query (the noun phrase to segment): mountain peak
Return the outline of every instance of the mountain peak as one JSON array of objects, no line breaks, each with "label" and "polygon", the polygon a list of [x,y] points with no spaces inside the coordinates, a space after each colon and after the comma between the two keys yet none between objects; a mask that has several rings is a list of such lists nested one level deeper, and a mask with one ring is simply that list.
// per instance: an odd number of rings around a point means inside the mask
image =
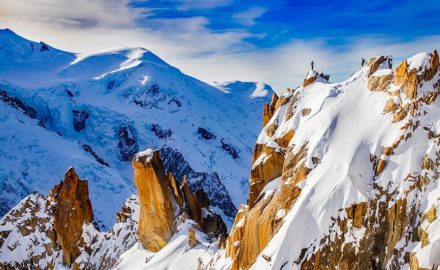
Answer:
[{"label": "mountain peak", "polygon": [[322,82],[327,83],[329,79],[329,75],[322,73],[320,73],[314,70],[309,70],[303,82],[303,87],[305,87],[315,82]]},{"label": "mountain peak", "polygon": [[14,35],[18,36],[15,32],[8,28],[3,28],[5,29],[0,29],[0,35]]}]

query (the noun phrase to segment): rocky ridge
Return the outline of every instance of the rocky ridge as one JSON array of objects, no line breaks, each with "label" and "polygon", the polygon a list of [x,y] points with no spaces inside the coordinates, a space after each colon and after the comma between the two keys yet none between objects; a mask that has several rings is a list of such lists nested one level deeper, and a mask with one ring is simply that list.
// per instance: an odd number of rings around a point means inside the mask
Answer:
[{"label": "rocky ridge", "polygon": [[135,173],[135,181],[139,195],[130,197],[116,216],[116,224],[109,231],[101,232],[94,223],[92,207],[89,197],[88,182],[80,179],[72,166],[66,173],[63,181],[54,187],[47,197],[37,193],[28,196],[0,220],[0,269],[57,269],[62,266],[74,269],[112,269],[118,265],[120,256],[138,242],[149,251],[156,252],[162,248],[187,220],[195,220],[186,228],[189,249],[198,245],[195,231],[206,233],[206,237],[212,242],[226,237],[226,226],[220,216],[210,211],[208,198],[202,189],[193,193],[185,179],[179,188],[172,174],[166,174],[158,150],[148,149],[136,154],[132,162]]},{"label": "rocky ridge", "polygon": [[[440,129],[438,96],[440,92],[440,82],[438,53],[434,52],[417,55],[404,61],[393,70],[391,56],[376,57],[369,60],[367,65],[345,82],[333,84],[323,81],[317,81],[309,74],[302,87],[284,92],[280,97],[274,95],[271,104],[264,105],[263,130],[254,149],[248,204],[240,207],[226,244],[225,252],[213,258],[211,269],[227,266],[233,269],[393,269],[401,268],[428,269],[437,267],[440,260],[440,251],[437,247],[439,225],[437,221],[440,193],[438,186],[440,159]],[[356,121],[362,121],[363,129],[357,125]]]},{"label": "rocky ridge", "polygon": [[138,234],[139,240],[146,249],[150,251],[157,252],[165,246],[175,232],[177,227],[183,220],[188,219],[194,220],[199,225],[198,229],[214,238],[226,235],[226,226],[223,222],[220,216],[209,211],[209,201],[202,188],[193,194],[185,177],[179,188],[174,177],[171,173],[165,174],[164,166],[160,158],[160,154],[159,150],[148,149],[136,154],[133,159],[134,177],[139,194],[140,208],[140,217]]}]

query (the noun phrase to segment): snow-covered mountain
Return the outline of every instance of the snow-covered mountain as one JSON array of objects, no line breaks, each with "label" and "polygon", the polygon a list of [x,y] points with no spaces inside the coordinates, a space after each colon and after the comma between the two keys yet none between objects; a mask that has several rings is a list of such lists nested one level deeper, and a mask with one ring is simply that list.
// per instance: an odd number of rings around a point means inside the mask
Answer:
[{"label": "snow-covered mountain", "polygon": [[[254,151],[248,204],[240,207],[224,247],[218,250],[208,249],[200,255],[199,269],[438,269],[440,261],[439,237],[440,223],[438,218],[440,191],[439,184],[440,166],[440,77],[438,53],[421,53],[405,60],[393,70],[391,57],[375,57],[347,80],[339,83],[329,83],[327,75],[310,71],[302,86],[285,92],[265,106],[263,119],[265,126],[258,139]],[[178,242],[172,240],[153,257],[165,264],[186,259],[184,252],[169,252]],[[137,259],[143,250],[137,248],[123,254],[121,270],[128,261],[142,269],[155,269]]]},{"label": "snow-covered mountain", "polygon": [[130,161],[133,154],[147,147],[160,149],[167,171],[172,171],[179,182],[186,175],[193,190],[203,188],[209,196],[216,211],[223,214],[227,224],[231,224],[237,206],[246,200],[252,147],[260,129],[263,103],[267,101],[272,91],[269,85],[258,83],[235,82],[210,85],[188,76],[165,62],[151,52],[142,48],[125,49],[90,55],[80,55],[58,50],[42,42],[37,43],[25,39],[6,29],[0,31],[0,157],[0,213],[3,215],[27,195],[35,191],[45,194],[60,180],[69,166],[74,166],[81,176],[89,181],[91,200],[94,206],[95,220],[101,228],[110,228],[114,222],[112,213],[116,213],[126,199],[135,192]]},{"label": "snow-covered mountain", "polygon": [[440,262],[439,236],[440,228],[438,216],[440,193],[439,181],[440,167],[440,78],[438,53],[421,53],[403,61],[393,70],[391,57],[376,57],[347,80],[339,83],[329,83],[326,75],[311,71],[301,87],[285,92],[265,109],[267,122],[257,141],[251,170],[249,204],[241,206],[226,244],[225,251],[214,258],[210,268],[255,269],[437,269]]},{"label": "snow-covered mountain", "polygon": [[[119,51],[111,54],[125,55],[125,63],[114,72],[91,79],[78,79],[80,83],[63,82],[63,78],[87,76],[70,71],[87,58],[70,62],[68,66],[43,62],[37,52],[26,54],[41,66],[50,66],[48,74],[58,80],[55,86],[48,86],[43,73],[33,79],[38,87],[29,89],[31,82],[20,83],[20,76],[9,75],[16,81],[3,84],[2,100],[8,137],[3,144],[6,150],[12,140],[33,142],[21,148],[20,156],[3,149],[8,167],[15,168],[14,160],[25,160],[26,168],[18,179],[26,179],[41,163],[58,164],[67,158],[66,149],[73,165],[83,167],[78,174],[83,178],[91,177],[89,185],[69,169],[60,184],[55,186],[47,196],[30,194],[0,220],[0,266],[19,267],[105,269],[412,269],[437,269],[440,264],[440,186],[440,66],[438,52],[416,54],[393,68],[391,56],[373,57],[346,81],[330,84],[328,75],[313,70],[308,72],[302,86],[273,96],[269,103],[261,104],[263,128],[253,149],[252,166],[248,168],[249,182],[241,185],[249,188],[247,203],[240,206],[228,236],[224,235],[225,225],[215,213],[220,207],[225,213],[229,204],[221,190],[226,189],[233,203],[242,191],[232,179],[246,173],[231,166],[239,166],[248,138],[243,131],[246,120],[226,122],[232,113],[243,114],[267,92],[262,85],[236,82],[206,85],[175,71],[194,91],[171,92],[160,84],[145,89],[140,86],[145,78],[147,84],[153,79],[133,75],[148,62],[137,54]],[[130,197],[117,215],[117,223],[105,232],[94,226],[95,219],[108,220],[116,213],[92,211],[92,206],[104,209],[99,200],[102,192],[109,188],[118,189],[113,183],[129,183],[125,175],[132,175],[139,195]],[[135,120],[152,111],[159,115],[158,121]],[[58,173],[55,164],[47,179],[53,185]],[[87,164],[100,164],[94,178]],[[149,149],[131,155],[149,143],[160,151]],[[16,66],[25,65],[26,60],[10,60]],[[183,152],[190,143],[197,154]],[[243,108],[226,107],[238,102],[243,102]],[[202,105],[212,104],[201,116]],[[45,44],[33,44],[45,52]],[[54,98],[42,101],[42,93]],[[183,176],[188,175],[193,191]],[[133,158],[131,167],[124,161]],[[90,147],[83,147],[82,141],[90,143]],[[185,118],[166,116],[182,114]],[[114,174],[120,178],[105,178]],[[17,180],[16,186],[26,186]],[[106,54],[92,57],[110,57]],[[106,192],[105,199],[112,200]]]}]

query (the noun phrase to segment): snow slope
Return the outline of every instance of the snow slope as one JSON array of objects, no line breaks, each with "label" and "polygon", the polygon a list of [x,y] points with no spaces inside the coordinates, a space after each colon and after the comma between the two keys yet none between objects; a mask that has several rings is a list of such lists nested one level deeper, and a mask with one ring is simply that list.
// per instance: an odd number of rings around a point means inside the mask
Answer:
[{"label": "snow slope", "polygon": [[[295,133],[289,144],[291,153],[300,153],[302,147],[306,147],[306,154],[303,160],[305,166],[311,170],[306,179],[296,185],[301,189],[301,194],[283,218],[283,224],[257,258],[251,269],[299,269],[304,262],[313,259],[317,250],[324,249],[344,233],[334,220],[349,219],[345,210],[365,202],[373,209],[374,201],[387,201],[389,209],[400,201],[404,201],[404,215],[424,216],[431,207],[438,209],[439,188],[438,184],[440,147],[438,136],[440,132],[440,104],[437,100],[432,103],[425,98],[430,92],[434,97],[438,96],[440,76],[439,72],[431,79],[418,85],[417,96],[415,100],[408,99],[404,93],[394,94],[399,85],[392,84],[381,91],[371,92],[367,87],[369,67],[367,65],[345,82],[337,83],[325,83],[317,82],[307,87],[284,93],[281,98],[296,95],[297,100],[294,104],[293,114],[290,119],[286,111],[290,109],[288,104],[281,106],[276,112],[258,138],[257,143],[277,148],[276,140],[292,129]],[[420,227],[427,231],[430,244],[424,247],[420,241],[411,240],[410,231],[417,229],[417,222],[403,226],[404,234],[396,246],[395,256],[390,258],[387,267],[393,270],[395,261],[400,269],[409,269],[409,262],[404,259],[406,253],[415,252],[420,267],[431,267],[437,263],[440,255],[437,232],[440,228],[436,222],[430,223],[422,218]],[[359,227],[350,225],[341,248],[352,244],[358,248],[365,248],[362,242],[371,232],[366,222]],[[421,53],[408,60],[409,66],[408,71],[415,69],[423,72],[430,69],[429,63],[430,53]],[[400,120],[392,113],[383,111],[389,101],[399,104],[401,108],[416,107]],[[275,121],[279,121],[273,137],[267,136],[267,130]],[[421,175],[426,181],[426,186],[416,187],[415,181]],[[386,216],[387,213],[367,212],[367,216]],[[378,159],[384,160],[385,167],[379,172]],[[385,147],[395,146],[392,153],[384,154]],[[428,159],[431,166],[425,167]],[[381,189],[387,194],[381,195]],[[395,218],[404,219],[403,215]],[[378,223],[374,226],[385,226]]]},{"label": "snow slope", "polygon": [[[284,92],[268,110],[270,118],[257,139],[253,169],[260,168],[253,177],[268,174],[274,175],[259,192],[254,205],[244,205],[240,208],[225,248],[214,255],[207,269],[323,269],[436,269],[440,257],[438,212],[440,208],[439,200],[440,152],[440,77],[438,56],[436,52],[417,54],[391,71],[388,66],[374,65],[372,61],[345,81],[337,83],[316,81],[309,85]],[[281,169],[277,170],[276,160],[270,157],[274,152],[282,157]],[[379,89],[370,90],[368,86],[380,76]],[[416,90],[415,98],[409,98],[411,88]]]},{"label": "snow slope", "polygon": [[[162,149],[162,157],[168,170],[173,171],[179,182],[184,175],[188,175],[192,189],[204,188],[217,210],[225,216],[233,217],[237,206],[246,200],[251,151],[261,125],[262,103],[267,102],[271,87],[260,83],[226,83],[221,86],[212,86],[186,75],[143,48],[124,49],[91,55],[77,55],[55,49],[45,44],[29,41],[8,30],[0,30],[0,130],[1,165],[0,170],[0,200],[2,204],[1,213],[5,213],[25,196],[33,191],[46,194],[69,166],[73,165],[81,176],[89,180],[91,198],[95,213],[95,219],[101,227],[109,228],[113,222],[113,214],[119,209],[126,198],[134,192],[130,156],[137,151],[149,147]],[[231,218],[225,218],[225,223],[230,224]]]}]

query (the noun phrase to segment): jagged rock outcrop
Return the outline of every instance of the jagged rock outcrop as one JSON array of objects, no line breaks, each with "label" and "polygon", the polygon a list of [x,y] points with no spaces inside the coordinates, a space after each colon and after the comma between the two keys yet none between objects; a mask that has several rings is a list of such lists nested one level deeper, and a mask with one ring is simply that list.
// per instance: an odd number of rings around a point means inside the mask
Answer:
[{"label": "jagged rock outcrop", "polygon": [[313,83],[318,81],[321,82],[328,82],[330,77],[329,75],[321,73],[316,72],[318,71],[313,70],[309,70],[309,71],[306,77],[303,82],[302,86],[305,87],[306,87]]},{"label": "jagged rock outcrop", "polygon": [[0,224],[0,269],[58,269],[67,267],[73,269],[110,269],[114,267],[120,255],[133,245],[137,240],[136,234],[139,215],[139,205],[136,197],[131,197],[127,200],[122,209],[117,215],[117,222],[113,228],[105,232],[100,232],[94,224],[92,208],[89,198],[87,180],[80,180],[74,169],[70,168],[66,173],[64,180],[53,188],[47,197],[37,193],[28,196],[1,219]]},{"label": "jagged rock outcrop", "polygon": [[184,197],[186,211],[188,212],[190,218],[194,220],[198,223],[201,224],[201,214],[202,216],[201,210],[202,212],[201,207],[197,200],[196,201],[196,197],[191,191],[188,183],[186,178],[185,176],[180,187],[180,189],[183,194],[183,199]]},{"label": "jagged rock outcrop", "polygon": [[239,158],[239,156],[238,152],[235,147],[231,144],[226,142],[225,139],[222,138],[220,141],[221,145],[222,145],[222,149],[225,151],[235,160]]},{"label": "jagged rock outcrop", "polygon": [[86,127],[86,120],[88,119],[89,115],[87,111],[81,110],[72,110],[73,116],[73,125],[75,130],[79,132],[80,131]]},{"label": "jagged rock outcrop", "polygon": [[120,155],[120,159],[123,161],[130,161],[133,156],[139,149],[139,147],[137,143],[137,140],[134,128],[129,125],[123,125],[119,128],[118,133],[118,144]]},{"label": "jagged rock outcrop", "polygon": [[200,136],[202,138],[206,140],[211,140],[216,138],[215,134],[214,134],[206,129],[201,127],[199,127],[197,131],[197,132]]},{"label": "jagged rock outcrop", "polygon": [[166,140],[170,138],[172,138],[171,137],[173,133],[171,129],[163,129],[160,125],[155,123],[151,125],[151,130],[158,138]]},{"label": "jagged rock outcrop", "polygon": [[171,200],[168,189],[167,182],[162,162],[159,156],[159,152],[149,149],[135,155],[132,161],[134,172],[134,181],[138,191],[141,210],[138,234],[139,239],[146,249],[155,252],[161,249],[171,237],[173,232],[173,225],[174,213]]},{"label": "jagged rock outcrop", "polygon": [[49,195],[49,200],[54,206],[54,220],[53,224],[57,240],[60,244],[63,251],[63,261],[67,266],[71,266],[80,253],[79,246],[80,248],[83,229],[83,225],[91,224],[93,221],[93,213],[88,190],[88,184],[86,180],[80,180],[72,166],[66,173],[63,181],[52,189]]},{"label": "jagged rock outcrop", "polygon": [[173,177],[182,180],[185,176],[190,184],[192,190],[204,190],[211,204],[216,207],[222,209],[225,214],[230,217],[234,217],[237,210],[235,206],[232,202],[232,200],[220,178],[216,172],[212,173],[195,171],[184,157],[182,153],[173,148],[165,147],[160,150],[161,158],[167,172],[173,172]]},{"label": "jagged rock outcrop", "polygon": [[108,163],[94,151],[90,145],[85,144],[81,146],[84,150],[85,151],[91,154],[94,159],[99,163],[108,167],[110,167]]},{"label": "jagged rock outcrop", "polygon": [[[422,68],[420,70],[416,69],[419,67],[413,67],[409,64],[407,60],[403,61],[396,69],[394,78],[394,82],[396,85],[400,85],[402,90],[409,99],[415,98],[417,94],[417,89],[419,85],[422,81],[430,81],[437,72],[439,65],[439,57],[436,49],[434,52],[429,55],[429,61],[426,66],[419,66]],[[412,60],[415,61],[415,59]]]},{"label": "jagged rock outcrop", "polygon": [[381,56],[372,58],[368,61],[367,66],[369,68],[368,75],[368,88],[372,91],[382,91],[388,87],[392,83],[393,79],[392,68],[392,56]]},{"label": "jagged rock outcrop", "polygon": [[[116,215],[116,223],[113,228],[105,232],[100,232],[94,222],[92,207],[89,197],[88,182],[80,179],[72,167],[66,172],[64,180],[52,189],[47,198],[37,193],[29,196],[0,220],[0,269],[56,269],[63,267],[74,269],[112,269],[118,264],[120,256],[138,241],[148,250],[157,252],[163,247],[174,233],[187,233],[189,249],[200,244],[198,237],[204,241],[204,246],[226,237],[226,226],[220,216],[212,212],[208,197],[202,189],[192,192],[185,178],[180,186],[172,174],[166,174],[158,150],[149,149],[136,155],[133,159],[134,179],[139,195],[130,197]],[[21,256],[13,256],[10,252],[17,252]]]},{"label": "jagged rock outcrop", "polygon": [[273,92],[270,104],[266,103],[263,106],[263,126],[265,126],[269,121],[272,117],[275,110],[275,107],[278,100],[278,96],[275,92],[274,94]]},{"label": "jagged rock outcrop", "polygon": [[[209,202],[206,195],[203,191],[192,192],[185,176],[179,188],[172,174],[166,175],[163,164],[160,158],[160,154],[159,150],[148,149],[135,155],[132,162],[134,170],[134,178],[139,193],[140,209],[140,218],[138,234],[139,240],[146,249],[156,252],[163,248],[176,230],[176,221],[178,216],[186,215],[193,220],[207,233],[217,237],[222,234],[226,234],[226,227],[224,223],[218,215],[209,212]],[[203,216],[202,211],[208,212]],[[198,201],[199,197],[202,201]]]},{"label": "jagged rock outcrop", "polygon": [[[260,156],[260,160],[256,160],[251,170],[250,184],[249,199],[249,205],[252,207],[254,204],[261,191],[267,183],[273,180],[281,175],[284,161],[284,156],[282,152],[270,147],[267,147],[262,145],[258,145],[255,147],[260,147],[262,148]],[[259,149],[254,150],[259,152]]]},{"label": "jagged rock outcrop", "polygon": [[[393,72],[392,67],[392,56],[383,56],[372,58],[368,61],[367,65],[369,69],[368,76],[368,88],[372,91],[386,91],[387,89],[392,83],[396,86],[404,93],[407,98],[411,99],[415,98],[417,94],[416,92],[421,83],[430,81],[438,71],[439,63],[439,57],[436,49],[430,54],[421,53],[407,60],[402,61]],[[393,93],[392,95],[397,95]]]}]

